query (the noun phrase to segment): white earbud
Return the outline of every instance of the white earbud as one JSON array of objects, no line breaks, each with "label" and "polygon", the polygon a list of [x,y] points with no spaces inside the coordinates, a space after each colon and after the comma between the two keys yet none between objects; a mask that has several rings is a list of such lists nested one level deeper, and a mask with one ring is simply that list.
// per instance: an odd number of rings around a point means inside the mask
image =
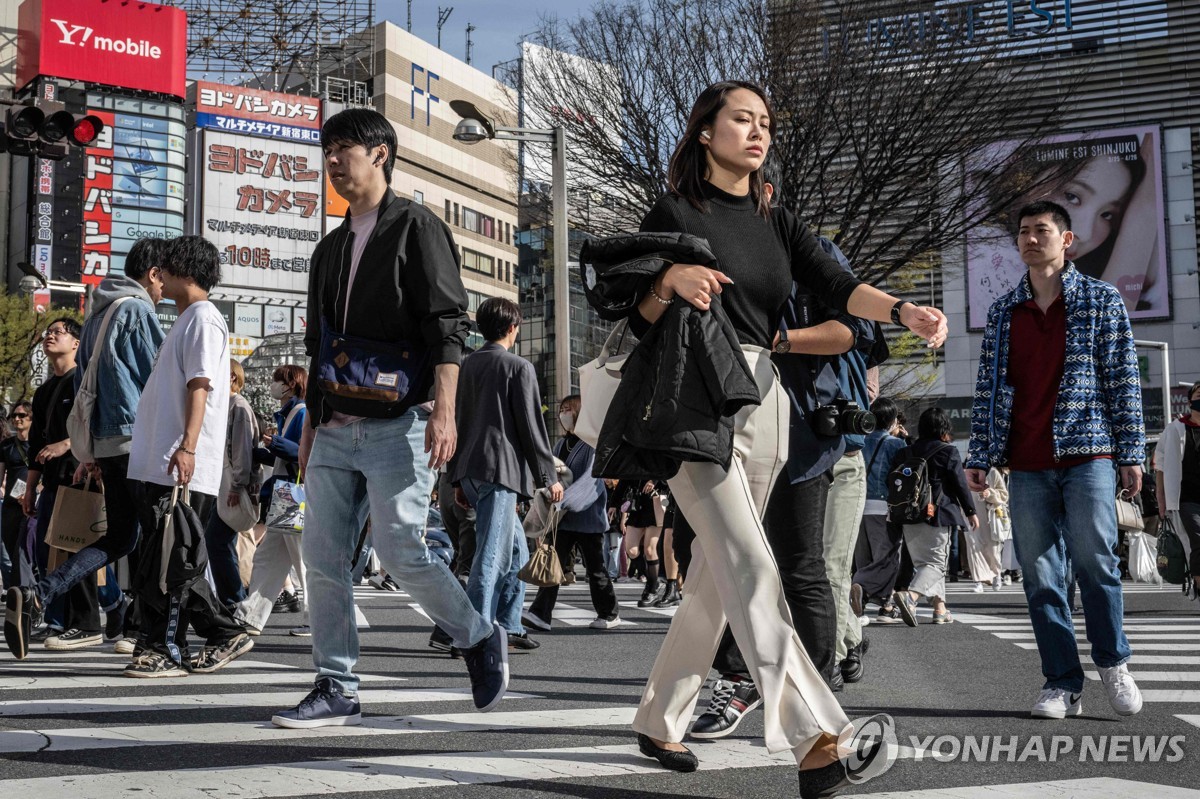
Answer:
[{"label": "white earbud", "polygon": [[700,136],[702,138],[707,139],[711,139],[711,134],[710,132],[705,130],[706,131],[701,131]]}]

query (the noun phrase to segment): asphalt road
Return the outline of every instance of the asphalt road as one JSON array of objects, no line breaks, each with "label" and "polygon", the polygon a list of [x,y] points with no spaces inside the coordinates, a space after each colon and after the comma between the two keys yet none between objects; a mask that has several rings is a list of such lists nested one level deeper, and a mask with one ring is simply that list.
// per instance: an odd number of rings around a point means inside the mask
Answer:
[{"label": "asphalt road", "polygon": [[[533,634],[543,645],[537,652],[513,655],[510,695],[492,714],[474,713],[464,666],[426,647],[429,623],[405,594],[355,589],[369,629],[361,630],[364,727],[285,731],[269,725],[271,712],[299,701],[311,684],[309,641],[286,634],[299,615],[275,615],[252,652],[221,673],[168,680],[131,680],[118,676],[125,659],[98,647],[69,654],[37,650],[23,663],[0,656],[0,795],[22,799],[106,799],[113,797],[195,799],[328,796],[419,799],[497,799],[543,797],[736,799],[797,796],[796,775],[788,755],[769,755],[761,744],[761,711],[753,713],[729,739],[693,745],[702,769],[690,776],[668,773],[637,753],[628,724],[669,619],[668,611],[640,611],[633,606],[642,586],[618,585],[626,625],[605,633],[585,627],[593,616],[585,585],[563,589],[554,631]],[[1027,714],[1042,682],[1020,586],[978,595],[954,585],[949,602],[959,621],[950,625],[870,625],[866,678],[839,695],[851,719],[886,713],[894,723],[897,759],[885,773],[845,795],[888,797],[1200,797],[1200,606],[1170,588],[1127,587],[1126,620],[1135,653],[1131,666],[1147,699],[1143,713],[1123,719],[1112,713],[1098,679],[1088,679],[1082,716],[1062,721],[1035,721]]]}]

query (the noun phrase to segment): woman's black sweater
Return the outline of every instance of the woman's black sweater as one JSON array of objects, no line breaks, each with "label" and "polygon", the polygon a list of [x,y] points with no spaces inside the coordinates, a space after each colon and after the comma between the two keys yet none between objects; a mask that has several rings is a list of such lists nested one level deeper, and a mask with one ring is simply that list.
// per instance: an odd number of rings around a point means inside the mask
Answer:
[{"label": "woman's black sweater", "polygon": [[794,280],[834,310],[845,311],[849,296],[861,282],[840,267],[820,246],[815,236],[793,214],[782,208],[773,208],[768,219],[760,216],[750,195],[738,197],[705,182],[707,210],[699,211],[683,198],[669,194],[661,198],[646,215],[641,226],[642,232],[685,232],[707,240],[722,272],[735,282],[722,288],[721,304],[742,343],[770,349]]}]

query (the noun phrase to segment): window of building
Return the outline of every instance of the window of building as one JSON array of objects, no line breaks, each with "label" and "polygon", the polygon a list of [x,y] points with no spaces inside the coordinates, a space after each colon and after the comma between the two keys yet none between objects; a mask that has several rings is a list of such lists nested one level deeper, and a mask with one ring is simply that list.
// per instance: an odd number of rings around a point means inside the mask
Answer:
[{"label": "window of building", "polygon": [[511,224],[506,222],[504,225],[505,229],[505,244],[511,245]]},{"label": "window of building", "polygon": [[460,223],[460,210],[459,206],[456,202],[453,207],[453,224],[458,227]]},{"label": "window of building", "polygon": [[451,201],[447,199],[445,202],[445,220],[446,224],[450,225],[452,220],[451,207]]},{"label": "window of building", "polygon": [[464,268],[490,276],[495,275],[495,258],[463,247],[462,261]]},{"label": "window of building", "polygon": [[482,293],[467,289],[468,301],[468,312],[473,313],[477,312],[479,307],[488,297]]},{"label": "window of building", "polygon": [[425,199],[423,191],[414,190],[413,195],[413,201],[419,204],[424,205]]}]

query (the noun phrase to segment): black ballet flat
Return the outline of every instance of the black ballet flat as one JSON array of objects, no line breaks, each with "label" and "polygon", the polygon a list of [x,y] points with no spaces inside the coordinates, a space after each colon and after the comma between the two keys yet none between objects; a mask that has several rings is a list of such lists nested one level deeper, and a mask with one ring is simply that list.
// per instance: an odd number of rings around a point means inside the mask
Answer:
[{"label": "black ballet flat", "polygon": [[639,750],[643,755],[656,759],[664,768],[674,771],[687,773],[696,771],[698,767],[698,760],[692,752],[686,750],[681,752],[673,751],[661,748],[655,745],[649,737],[643,734],[638,734],[638,741]]},{"label": "black ballet flat", "polygon": [[850,784],[844,763],[840,760],[820,768],[799,771],[799,794],[802,799],[825,799],[836,795],[838,791]]}]

